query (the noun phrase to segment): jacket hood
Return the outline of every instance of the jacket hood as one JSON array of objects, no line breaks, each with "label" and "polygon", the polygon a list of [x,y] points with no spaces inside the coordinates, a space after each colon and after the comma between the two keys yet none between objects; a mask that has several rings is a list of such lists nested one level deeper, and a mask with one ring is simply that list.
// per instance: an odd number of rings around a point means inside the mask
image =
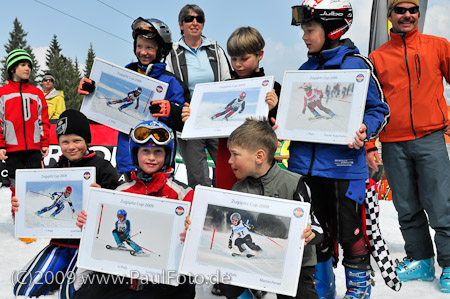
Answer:
[{"label": "jacket hood", "polygon": [[49,93],[45,95],[45,99],[47,100],[52,98],[56,96],[63,96],[63,92],[61,91],[57,91],[54,87],[53,90],[49,92]]}]

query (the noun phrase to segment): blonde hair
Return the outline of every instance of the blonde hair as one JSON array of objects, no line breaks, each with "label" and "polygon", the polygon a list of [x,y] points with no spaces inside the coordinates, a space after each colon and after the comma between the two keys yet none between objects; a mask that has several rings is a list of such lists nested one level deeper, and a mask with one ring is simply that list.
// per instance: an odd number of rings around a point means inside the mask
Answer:
[{"label": "blonde hair", "polygon": [[227,51],[230,56],[241,56],[247,54],[257,54],[265,47],[265,42],[262,36],[256,28],[250,27],[239,27],[232,33],[228,39],[227,44]]},{"label": "blonde hair", "polygon": [[262,149],[266,154],[267,158],[267,162],[271,164],[277,149],[278,143],[277,137],[271,126],[266,118],[263,118],[259,120],[251,118],[247,118],[244,123],[232,132],[228,139],[227,146],[235,145],[250,151],[255,151]]}]

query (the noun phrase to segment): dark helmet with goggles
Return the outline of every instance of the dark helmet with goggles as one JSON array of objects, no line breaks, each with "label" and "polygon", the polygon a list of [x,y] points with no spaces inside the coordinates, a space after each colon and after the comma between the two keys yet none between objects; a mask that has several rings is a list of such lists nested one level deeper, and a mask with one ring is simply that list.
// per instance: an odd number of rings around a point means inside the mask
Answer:
[{"label": "dark helmet with goggles", "polygon": [[316,20],[320,22],[324,28],[326,39],[335,40],[339,38],[348,31],[352,23],[353,17],[353,11],[350,2],[346,0],[324,0],[320,1],[310,0],[305,0],[301,5],[292,7],[292,20],[291,25],[298,26],[309,22],[313,20]]},{"label": "dark helmet with goggles", "polygon": [[136,49],[136,41],[138,36],[142,36],[147,39],[154,39],[157,41],[158,45],[157,57],[155,58],[159,61],[163,58],[168,54],[172,47],[172,41],[171,32],[168,26],[163,22],[158,19],[153,18],[145,19],[140,17],[133,21],[131,26],[132,30],[132,35],[134,42],[134,49]]}]

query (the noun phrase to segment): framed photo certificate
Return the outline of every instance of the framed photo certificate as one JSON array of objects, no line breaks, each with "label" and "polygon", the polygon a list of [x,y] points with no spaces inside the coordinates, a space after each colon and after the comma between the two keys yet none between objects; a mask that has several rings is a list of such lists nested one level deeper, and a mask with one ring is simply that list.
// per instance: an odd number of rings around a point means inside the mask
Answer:
[{"label": "framed photo certificate", "polygon": [[96,90],[84,98],[80,111],[84,113],[88,118],[127,134],[138,124],[143,121],[157,119],[148,111],[152,101],[160,100],[164,99],[167,91],[168,84],[150,77],[142,75],[133,71],[113,64],[98,58],[95,58],[90,77],[96,84]]},{"label": "framed photo certificate", "polygon": [[188,231],[180,269],[180,273],[195,275],[216,276],[220,273],[219,277],[223,283],[287,295],[295,296],[297,289],[304,247],[304,241],[301,237],[308,221],[310,204],[291,200],[286,200],[206,187],[196,186],[191,216],[191,225]]},{"label": "framed photo certificate", "polygon": [[370,77],[370,71],[366,69],[352,70],[327,70],[305,71],[285,71],[277,115],[277,122],[279,126],[276,132],[279,139],[334,144],[347,144],[352,142],[362,122]]},{"label": "framed photo certificate", "polygon": [[251,117],[257,118],[262,117],[267,117],[268,113],[268,106],[265,100],[266,93],[273,89],[274,79],[272,75],[267,77],[263,77],[198,84],[195,87],[190,106],[191,108],[191,114],[189,118],[186,122],[181,137],[184,139],[194,139],[205,138],[228,137],[232,131],[242,124],[246,118]]},{"label": "framed photo certificate", "polygon": [[90,188],[87,209],[88,217],[83,229],[78,259],[78,266],[82,268],[160,283],[176,285],[181,251],[183,246],[179,234],[184,231],[184,222],[191,206],[189,202],[159,198],[155,197],[115,191],[98,188]]},{"label": "framed photo certificate", "polygon": [[16,195],[19,200],[20,206],[15,215],[15,237],[41,237],[64,238],[80,238],[81,234],[79,228],[75,225],[78,212],[85,208],[85,200],[87,196],[88,187],[95,182],[95,167],[84,167],[82,168],[64,168],[42,169],[25,169],[16,171]]}]

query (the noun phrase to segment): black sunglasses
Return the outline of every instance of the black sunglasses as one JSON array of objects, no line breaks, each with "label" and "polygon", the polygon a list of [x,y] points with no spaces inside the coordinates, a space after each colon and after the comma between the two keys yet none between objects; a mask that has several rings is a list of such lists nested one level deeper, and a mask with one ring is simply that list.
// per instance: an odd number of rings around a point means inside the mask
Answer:
[{"label": "black sunglasses", "polygon": [[419,6],[414,6],[409,8],[403,7],[394,7],[393,10],[396,14],[404,15],[408,10],[410,14],[414,14],[418,13],[419,9]]},{"label": "black sunglasses", "polygon": [[47,82],[48,81],[53,82],[53,80],[51,79],[43,79],[43,82]]},{"label": "black sunglasses", "polygon": [[194,19],[196,19],[198,23],[204,23],[205,20],[203,16],[194,16],[191,15],[184,17],[183,21],[189,23],[194,21]]}]

